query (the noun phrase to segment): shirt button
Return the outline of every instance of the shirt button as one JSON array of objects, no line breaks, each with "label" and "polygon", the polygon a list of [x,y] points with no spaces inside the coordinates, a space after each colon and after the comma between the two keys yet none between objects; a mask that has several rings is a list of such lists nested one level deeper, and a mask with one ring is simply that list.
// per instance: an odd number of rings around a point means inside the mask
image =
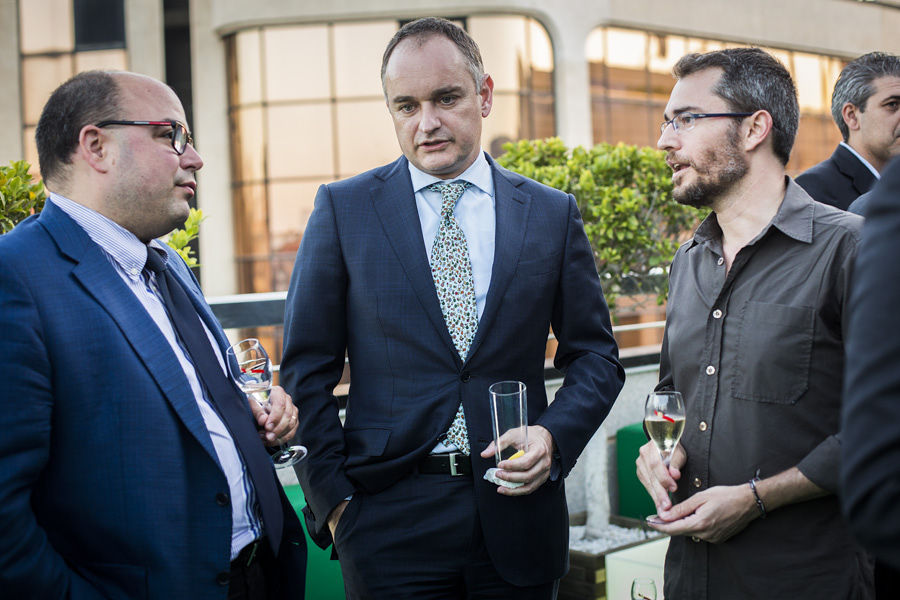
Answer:
[{"label": "shirt button", "polygon": [[706,422],[705,421],[701,421],[699,424],[699,429],[701,432],[705,432],[708,428],[708,426]]},{"label": "shirt button", "polygon": [[709,365],[706,369],[706,374],[711,376],[715,374],[716,370],[714,366],[713,365]]},{"label": "shirt button", "polygon": [[701,478],[695,478],[693,481],[693,483],[694,487],[699,488],[701,487],[702,483],[703,482],[699,479]]},{"label": "shirt button", "polygon": [[701,539],[696,536],[691,536],[691,540],[696,543],[697,543],[701,541]]},{"label": "shirt button", "polygon": [[717,261],[717,265],[720,266],[722,266],[724,263],[724,258],[720,257]]},{"label": "shirt button", "polygon": [[139,274],[141,272],[136,268],[131,268],[130,270],[130,274],[135,276]]},{"label": "shirt button", "polygon": [[713,312],[713,316],[715,319],[719,319],[723,316],[723,312],[719,309],[715,309]]}]

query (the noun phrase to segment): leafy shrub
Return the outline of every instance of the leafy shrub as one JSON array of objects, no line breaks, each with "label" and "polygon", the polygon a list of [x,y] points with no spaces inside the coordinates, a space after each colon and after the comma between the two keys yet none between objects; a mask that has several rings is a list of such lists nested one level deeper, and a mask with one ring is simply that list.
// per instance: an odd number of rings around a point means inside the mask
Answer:
[{"label": "leafy shrub", "polygon": [[496,161],[508,169],[575,196],[584,221],[585,230],[594,252],[595,263],[603,281],[604,292],[610,307],[614,309],[618,296],[637,294],[655,295],[660,303],[666,298],[668,268],[678,246],[696,226],[700,213],[696,210],[676,203],[672,198],[671,169],[665,164],[663,151],[622,144],[600,144],[589,150],[579,146],[569,150],[558,137],[544,140],[526,140],[504,145],[507,152]]},{"label": "leafy shrub", "polygon": [[46,196],[42,181],[33,182],[29,172],[30,164],[24,161],[11,161],[8,166],[0,166],[0,234],[8,232],[18,223],[34,213],[40,212],[43,207]]},{"label": "leafy shrub", "polygon": [[164,241],[172,248],[178,252],[190,268],[194,268],[200,266],[195,256],[193,256],[193,249],[188,244],[199,236],[199,225],[205,218],[201,210],[197,209],[191,208],[188,216],[182,229],[177,229],[171,232]]}]

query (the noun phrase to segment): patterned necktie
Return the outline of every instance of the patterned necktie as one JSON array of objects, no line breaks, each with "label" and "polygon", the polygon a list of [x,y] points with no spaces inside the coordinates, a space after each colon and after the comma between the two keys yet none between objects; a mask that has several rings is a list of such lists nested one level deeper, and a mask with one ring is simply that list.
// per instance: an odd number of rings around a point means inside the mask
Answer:
[{"label": "patterned necktie", "polygon": [[[476,333],[478,321],[472,268],[465,235],[454,215],[455,204],[471,184],[463,181],[448,183],[437,183],[430,185],[427,189],[440,192],[442,201],[440,224],[432,249],[431,261],[433,278],[443,314],[454,344],[462,360],[466,359],[470,345]],[[461,404],[445,437],[467,456],[470,450],[463,408]]]},{"label": "patterned necktie", "polygon": [[168,268],[158,251],[148,247],[146,269],[156,274],[157,287],[176,331],[190,357],[198,375],[214,406],[226,425],[243,459],[254,488],[266,534],[273,549],[277,553],[282,535],[283,523],[283,512],[271,461],[257,433],[255,423],[244,396],[224,374],[203,327],[199,315],[179,282]]}]

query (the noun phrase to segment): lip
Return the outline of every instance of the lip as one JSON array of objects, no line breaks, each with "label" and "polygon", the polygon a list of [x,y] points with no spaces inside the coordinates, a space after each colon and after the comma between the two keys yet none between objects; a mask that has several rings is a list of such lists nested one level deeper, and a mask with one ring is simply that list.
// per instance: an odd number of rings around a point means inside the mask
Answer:
[{"label": "lip", "polygon": [[688,167],[688,165],[681,163],[675,163],[668,165],[673,169],[672,179],[673,181],[677,179]]},{"label": "lip", "polygon": [[450,145],[451,141],[446,139],[439,140],[428,140],[421,142],[417,144],[418,148],[428,152],[443,150]]},{"label": "lip", "polygon": [[175,184],[179,187],[189,190],[191,196],[195,195],[197,186],[196,182],[190,181],[191,182],[186,182]]}]

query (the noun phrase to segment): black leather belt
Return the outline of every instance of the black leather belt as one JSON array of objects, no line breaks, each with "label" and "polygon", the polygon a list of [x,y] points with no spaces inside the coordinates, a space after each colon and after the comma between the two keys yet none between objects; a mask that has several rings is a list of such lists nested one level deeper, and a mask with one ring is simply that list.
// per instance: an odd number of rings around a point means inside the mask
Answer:
[{"label": "black leather belt", "polygon": [[422,458],[417,466],[418,472],[424,474],[444,474],[452,476],[472,475],[472,467],[470,459],[467,455],[456,452],[445,454],[430,454]]}]

